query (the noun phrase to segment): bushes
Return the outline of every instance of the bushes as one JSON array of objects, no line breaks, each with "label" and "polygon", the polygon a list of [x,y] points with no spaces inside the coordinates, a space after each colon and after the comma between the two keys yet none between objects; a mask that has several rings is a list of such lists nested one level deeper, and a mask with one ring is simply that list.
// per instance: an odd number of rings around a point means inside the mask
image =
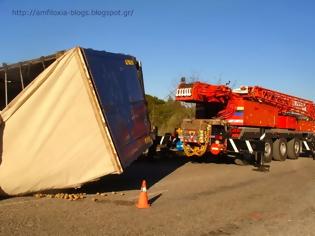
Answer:
[{"label": "bushes", "polygon": [[159,131],[159,136],[167,132],[173,132],[175,128],[180,127],[181,122],[185,118],[190,118],[194,117],[195,111],[194,106],[189,106],[180,102],[175,101],[174,99],[170,98],[166,101],[150,95],[146,95],[146,99],[148,104],[149,116],[152,126],[157,126]]}]

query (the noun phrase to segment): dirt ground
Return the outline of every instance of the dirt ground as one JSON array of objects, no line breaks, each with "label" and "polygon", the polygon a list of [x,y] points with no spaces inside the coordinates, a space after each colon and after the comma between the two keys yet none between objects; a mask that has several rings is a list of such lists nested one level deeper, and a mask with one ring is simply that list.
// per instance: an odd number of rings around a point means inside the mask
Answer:
[{"label": "dirt ground", "polygon": [[[0,200],[0,235],[206,235],[212,236],[228,235],[315,235],[315,161],[310,158],[301,158],[297,160],[288,160],[284,162],[272,162],[270,172],[255,172],[253,166],[238,166],[225,161],[191,162],[179,157],[164,158],[158,160],[150,161],[144,160],[138,161],[128,168],[122,176],[107,176],[97,182],[89,184],[78,190],[68,190],[68,192],[85,192],[87,197],[83,200],[73,201],[52,198],[19,197]],[[143,178],[147,180],[151,205],[149,209],[136,209],[135,204],[139,194],[140,183]]]}]

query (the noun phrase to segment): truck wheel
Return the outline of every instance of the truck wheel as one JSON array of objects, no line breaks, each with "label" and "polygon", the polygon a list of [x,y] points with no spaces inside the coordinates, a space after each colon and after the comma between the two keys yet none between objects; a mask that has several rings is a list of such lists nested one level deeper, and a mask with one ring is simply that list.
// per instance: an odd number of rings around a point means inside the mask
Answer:
[{"label": "truck wheel", "polygon": [[292,139],[288,142],[288,146],[287,149],[288,147],[287,153],[288,151],[288,158],[291,159],[298,159],[300,150],[300,141],[298,139],[294,138]]},{"label": "truck wheel", "polygon": [[273,142],[273,159],[277,161],[285,161],[287,157],[288,153],[287,147],[287,143],[286,139],[280,138]]},{"label": "truck wheel", "polygon": [[267,139],[265,142],[264,160],[265,163],[270,163],[272,161],[273,151],[273,143],[271,139]]}]

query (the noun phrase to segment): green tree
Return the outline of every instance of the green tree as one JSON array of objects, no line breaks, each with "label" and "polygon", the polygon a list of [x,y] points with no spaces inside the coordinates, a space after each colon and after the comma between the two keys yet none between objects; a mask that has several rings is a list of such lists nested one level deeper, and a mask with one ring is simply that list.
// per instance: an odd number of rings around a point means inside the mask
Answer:
[{"label": "green tree", "polygon": [[170,96],[167,101],[158,98],[150,95],[146,95],[147,105],[148,103],[149,117],[152,125],[157,126],[159,130],[159,134],[161,135],[167,132],[173,132],[174,129],[180,127],[181,123],[184,118],[190,118],[194,117],[195,111],[194,106],[186,106],[180,102],[176,101]]}]

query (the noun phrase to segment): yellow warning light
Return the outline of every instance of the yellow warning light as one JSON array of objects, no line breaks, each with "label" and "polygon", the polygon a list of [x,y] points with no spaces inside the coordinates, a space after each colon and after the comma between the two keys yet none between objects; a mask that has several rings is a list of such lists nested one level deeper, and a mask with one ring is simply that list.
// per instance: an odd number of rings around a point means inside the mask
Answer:
[{"label": "yellow warning light", "polygon": [[134,65],[134,61],[131,59],[125,59],[125,64],[128,65]]}]

